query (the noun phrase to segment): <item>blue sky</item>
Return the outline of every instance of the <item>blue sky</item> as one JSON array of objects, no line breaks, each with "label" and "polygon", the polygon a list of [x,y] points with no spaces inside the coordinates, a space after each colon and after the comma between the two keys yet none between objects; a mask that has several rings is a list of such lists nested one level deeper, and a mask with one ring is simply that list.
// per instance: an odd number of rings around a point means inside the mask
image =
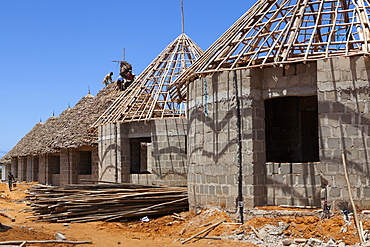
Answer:
[{"label": "blue sky", "polygon": [[[119,67],[110,60],[121,60],[124,47],[126,61],[133,64],[133,73],[140,74],[161,51],[181,33],[181,23],[180,0],[11,0],[0,0],[0,30],[1,34],[0,47],[0,158],[7,152],[40,121],[45,122],[53,113],[57,116],[70,105],[72,108],[90,90],[94,96],[104,86],[100,83],[107,72],[114,71],[114,80],[118,75]],[[255,0],[183,0],[185,13],[185,33],[205,50],[244,13],[254,4]]]}]

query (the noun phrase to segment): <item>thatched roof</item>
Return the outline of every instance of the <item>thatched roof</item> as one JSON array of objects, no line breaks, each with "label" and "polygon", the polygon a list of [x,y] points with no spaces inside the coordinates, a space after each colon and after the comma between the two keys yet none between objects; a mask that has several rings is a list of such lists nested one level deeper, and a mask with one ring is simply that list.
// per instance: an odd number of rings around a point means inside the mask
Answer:
[{"label": "thatched roof", "polygon": [[35,154],[40,152],[49,153],[56,152],[45,145],[45,140],[47,140],[47,136],[50,135],[54,125],[58,117],[52,116],[44,123],[39,123],[34,126],[32,130],[25,135],[4,157],[8,159],[12,157],[18,157],[30,155]]},{"label": "thatched roof", "polygon": [[171,90],[171,96],[178,95],[181,99],[185,98],[186,85],[197,77],[214,72],[237,70],[255,67],[276,66],[288,65],[292,63],[312,61],[334,57],[343,56],[363,55],[370,56],[370,32],[369,28],[370,2],[366,0],[271,0],[259,0],[238,20],[203,54],[201,58],[175,81]]},{"label": "thatched roof", "polygon": [[8,159],[10,159],[13,157],[24,156],[26,156],[30,153],[27,151],[29,146],[33,144],[36,137],[41,128],[44,126],[44,123],[40,122],[33,127],[31,131],[26,134],[4,157]]},{"label": "thatched roof", "polygon": [[46,141],[46,146],[54,148],[58,146],[71,146],[76,147],[79,143],[83,142],[84,143],[89,142],[89,133],[87,133],[87,128],[84,123],[85,119],[91,111],[92,106],[95,99],[94,95],[88,94],[78,101],[76,105],[67,112],[64,116],[59,116],[58,120],[53,128],[53,135],[49,137]]},{"label": "thatched roof", "polygon": [[185,103],[178,104],[169,94],[169,87],[175,79],[199,57],[203,52],[188,36],[183,33],[167,46],[134,81],[129,88],[122,92],[110,108],[106,110],[92,126],[95,127],[109,123],[120,122],[145,121],[154,119],[170,117],[185,117]]},{"label": "thatched roof", "polygon": [[98,93],[96,97],[89,94],[81,99],[68,113],[63,116],[60,116],[55,127],[53,137],[48,140],[47,146],[58,149],[63,148],[75,148],[85,146],[93,146],[98,144],[98,136],[97,129],[90,129],[90,127],[117,97],[120,92],[115,84],[109,84]]},{"label": "thatched roof", "polygon": [[11,159],[12,158],[8,157],[3,156],[0,160],[0,165],[10,164],[11,163]]},{"label": "thatched roof", "polygon": [[101,90],[96,97],[89,94],[81,99],[73,108],[68,108],[57,117],[54,116],[49,118],[45,123],[39,123],[14,146],[12,150],[7,153],[0,161],[6,163],[13,157],[17,157],[58,152],[58,148],[74,148],[89,145],[97,145],[97,129],[91,130],[89,127],[108,107],[119,94],[119,90],[115,84],[110,84]]}]

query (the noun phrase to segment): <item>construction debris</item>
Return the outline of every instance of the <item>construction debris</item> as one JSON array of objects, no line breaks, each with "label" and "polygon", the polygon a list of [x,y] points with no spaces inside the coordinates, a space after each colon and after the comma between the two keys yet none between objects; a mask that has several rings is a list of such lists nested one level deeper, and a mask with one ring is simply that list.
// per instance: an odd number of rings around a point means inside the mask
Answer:
[{"label": "construction debris", "polygon": [[181,188],[158,187],[127,184],[108,184],[86,185],[83,184],[79,185],[68,185],[63,188],[59,187],[43,186],[35,186],[30,188],[28,198],[34,214],[31,218],[36,218],[36,221],[59,222],[67,222],[78,223],[96,221],[119,221],[128,218],[138,218],[146,216],[157,216],[189,209],[188,208],[187,195],[187,188]]},{"label": "construction debris", "polygon": [[225,219],[223,219],[218,222],[203,230],[187,239],[181,242],[181,244],[185,244],[185,243],[202,234],[207,232],[216,227],[225,221],[227,220]]},{"label": "construction debris", "polygon": [[[12,245],[16,244],[17,245],[26,243],[33,244],[41,244],[52,243],[69,244],[92,244],[92,242],[90,241],[72,241],[54,240],[43,240],[41,241],[10,241],[0,242],[0,245]],[[26,245],[21,245],[24,246]]]}]

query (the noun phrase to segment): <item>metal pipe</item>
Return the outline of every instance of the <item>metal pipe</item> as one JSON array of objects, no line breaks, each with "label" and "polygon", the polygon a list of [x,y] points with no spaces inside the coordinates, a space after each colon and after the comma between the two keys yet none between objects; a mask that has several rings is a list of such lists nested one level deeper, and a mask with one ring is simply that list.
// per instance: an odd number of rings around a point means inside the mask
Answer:
[{"label": "metal pipe", "polygon": [[118,180],[118,140],[117,127],[117,123],[112,124],[114,125],[114,130],[115,142],[115,146],[114,144],[115,148],[115,181],[117,184]]},{"label": "metal pipe", "polygon": [[234,73],[234,81],[235,93],[236,109],[237,123],[236,121],[237,126],[238,136],[238,166],[239,170],[238,175],[238,193],[237,206],[239,209],[240,217],[240,221],[243,225],[244,221],[243,211],[244,209],[243,191],[243,187],[242,158],[242,139],[241,120],[240,101],[238,89],[237,74],[235,70]]}]

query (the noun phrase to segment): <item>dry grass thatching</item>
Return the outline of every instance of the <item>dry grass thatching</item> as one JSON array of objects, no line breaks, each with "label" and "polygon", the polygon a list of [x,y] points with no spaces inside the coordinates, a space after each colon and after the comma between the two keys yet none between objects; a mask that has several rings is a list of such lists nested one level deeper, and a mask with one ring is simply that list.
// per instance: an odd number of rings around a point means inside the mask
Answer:
[{"label": "dry grass thatching", "polygon": [[[3,158],[7,159],[11,159],[12,157],[25,156],[29,155],[29,147],[34,144],[37,139],[41,130],[44,126],[46,124],[39,122],[34,126],[32,130],[25,135],[5,156]],[[51,117],[49,123],[57,118],[55,117]]]},{"label": "dry grass thatching", "polygon": [[56,148],[75,148],[83,146],[93,146],[98,144],[97,141],[98,134],[96,129],[89,129],[90,125],[95,122],[98,118],[109,106],[116,98],[119,94],[119,90],[115,84],[109,84],[98,93],[96,97],[89,95],[82,98],[65,116],[61,117],[57,123],[54,131],[54,135],[47,144],[49,147]]},{"label": "dry grass thatching", "polygon": [[58,149],[63,148],[75,148],[90,145],[90,146],[97,145],[97,130],[90,130],[89,127],[107,108],[110,103],[116,98],[119,93],[118,87],[114,84],[110,84],[101,90],[96,97],[89,94],[81,99],[73,108],[69,108],[64,111],[57,117],[54,116],[49,118],[45,123],[37,123],[32,130],[27,134],[2,158],[3,162],[9,161],[13,157],[17,157],[58,152]]}]

